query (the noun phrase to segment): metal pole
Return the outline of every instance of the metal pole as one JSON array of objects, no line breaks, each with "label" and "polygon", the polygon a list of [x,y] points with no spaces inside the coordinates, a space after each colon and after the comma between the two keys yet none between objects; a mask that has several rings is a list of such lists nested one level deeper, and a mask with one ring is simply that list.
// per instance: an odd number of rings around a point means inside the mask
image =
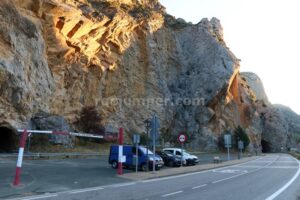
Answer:
[{"label": "metal pole", "polygon": [[156,165],[155,161],[155,157],[156,159],[155,154],[156,140],[156,130],[157,132],[156,128],[157,130],[156,125],[157,127],[156,122],[156,117],[154,114],[154,126],[155,130],[152,132],[154,132],[153,137],[153,151],[154,155],[153,162],[153,173],[155,173],[155,163]]},{"label": "metal pole", "polygon": [[31,133],[29,133],[28,136],[28,148],[27,146],[28,150],[27,148],[27,153],[30,153],[30,143],[31,137]]},{"label": "metal pole", "polygon": [[138,171],[138,144],[136,141],[136,174]]},{"label": "metal pole", "polygon": [[227,147],[227,156],[228,162],[230,159],[230,155],[229,148],[229,144]]},{"label": "metal pole", "polygon": [[147,155],[146,159],[147,167],[146,166],[148,172],[149,170],[149,152],[148,154],[149,148],[149,119],[148,119],[144,122],[146,122],[146,126],[147,138],[147,150],[146,155]]},{"label": "metal pole", "polygon": [[181,143],[181,167],[183,167],[183,143]]},{"label": "metal pole", "polygon": [[243,150],[241,148],[240,152],[241,154],[240,155],[241,160],[242,158]]},{"label": "metal pole", "polygon": [[122,147],[123,141],[123,128],[120,128],[119,131],[119,149],[118,164],[118,175],[122,175],[123,173],[122,167],[123,168],[122,164],[123,150],[123,145]]},{"label": "metal pole", "polygon": [[153,172],[155,172],[155,153],[156,147],[155,149],[156,145],[156,134],[154,134],[153,137],[153,151],[154,155],[153,162]]}]

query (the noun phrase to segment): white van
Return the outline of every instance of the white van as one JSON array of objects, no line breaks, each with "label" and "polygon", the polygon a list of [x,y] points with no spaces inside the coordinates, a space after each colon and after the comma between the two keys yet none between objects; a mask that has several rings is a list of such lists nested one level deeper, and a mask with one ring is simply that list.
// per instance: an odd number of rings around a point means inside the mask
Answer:
[{"label": "white van", "polygon": [[183,152],[183,164],[186,165],[197,165],[195,164],[199,163],[199,158],[197,156],[189,154],[186,150],[182,150],[179,148],[164,148],[163,151],[167,153],[173,154],[173,155],[181,157],[181,152]]}]

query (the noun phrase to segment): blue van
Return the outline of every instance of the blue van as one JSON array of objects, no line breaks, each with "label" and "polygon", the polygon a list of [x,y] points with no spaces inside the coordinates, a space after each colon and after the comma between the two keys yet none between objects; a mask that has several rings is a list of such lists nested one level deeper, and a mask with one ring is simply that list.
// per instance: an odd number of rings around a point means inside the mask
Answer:
[{"label": "blue van", "polygon": [[[123,154],[126,158],[125,162],[123,162],[123,166],[127,168],[135,168],[136,148],[135,146],[129,145],[123,145]],[[143,171],[147,171],[147,150],[144,146],[139,146],[138,149],[138,168]],[[149,169],[153,169],[153,162],[155,158],[155,169],[158,170],[164,166],[164,163],[162,159],[159,155],[155,155],[149,150],[148,149]],[[111,145],[110,149],[109,160],[109,164],[111,164],[112,168],[117,168],[118,166],[118,150],[119,146],[117,145]]]}]

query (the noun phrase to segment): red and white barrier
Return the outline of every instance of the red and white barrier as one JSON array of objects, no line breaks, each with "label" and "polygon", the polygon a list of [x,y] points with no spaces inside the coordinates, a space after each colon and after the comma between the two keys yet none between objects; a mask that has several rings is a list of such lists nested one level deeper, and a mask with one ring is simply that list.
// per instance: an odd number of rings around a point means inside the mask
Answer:
[{"label": "red and white barrier", "polygon": [[22,134],[21,137],[19,148],[18,161],[17,159],[16,172],[15,177],[13,185],[16,186],[20,184],[20,178],[22,163],[24,150],[26,142],[27,136],[28,135],[26,129],[25,129]]},{"label": "red and white barrier", "polygon": [[[35,130],[18,129],[18,132],[21,133],[21,138],[19,148],[18,160],[17,161],[15,178],[13,184],[14,186],[18,186],[20,183],[20,179],[22,163],[23,159],[24,149],[25,147],[28,134],[28,133],[41,134],[48,134],[63,135],[67,135],[81,137],[96,138],[101,139],[105,138],[101,135],[98,135],[86,133],[82,133],[68,132],[61,131]],[[123,134],[122,136],[122,141],[123,139]]]},{"label": "red and white barrier", "polygon": [[[82,137],[95,138],[103,139],[104,137],[102,135],[98,135],[87,133],[77,133],[73,132],[57,131],[41,130],[27,130],[28,133],[46,134],[62,135],[66,135]],[[18,129],[18,132],[24,132],[24,130],[22,129]]]},{"label": "red and white barrier", "polygon": [[118,159],[118,175],[122,175],[123,173],[123,168],[122,164],[123,160],[123,128],[120,128],[119,131],[119,144]]}]

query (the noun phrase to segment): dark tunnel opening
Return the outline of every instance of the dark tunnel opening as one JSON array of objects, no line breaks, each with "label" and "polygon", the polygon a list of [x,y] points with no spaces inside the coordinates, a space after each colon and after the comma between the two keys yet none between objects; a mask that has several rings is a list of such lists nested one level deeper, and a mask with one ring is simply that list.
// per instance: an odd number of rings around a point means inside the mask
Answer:
[{"label": "dark tunnel opening", "polygon": [[16,132],[14,128],[7,124],[0,124],[0,153],[11,153],[16,151],[17,149],[18,137]]},{"label": "dark tunnel opening", "polygon": [[271,144],[268,142],[264,140],[261,140],[262,152],[263,153],[270,153],[271,151]]}]

